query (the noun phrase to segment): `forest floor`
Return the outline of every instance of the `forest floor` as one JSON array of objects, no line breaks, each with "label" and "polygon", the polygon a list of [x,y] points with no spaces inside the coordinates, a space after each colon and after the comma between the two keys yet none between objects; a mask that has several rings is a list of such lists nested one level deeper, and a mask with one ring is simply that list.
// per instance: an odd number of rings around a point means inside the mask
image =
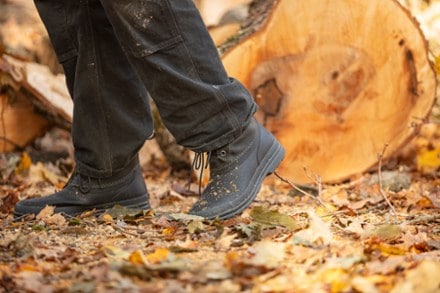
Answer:
[{"label": "forest floor", "polygon": [[0,194],[0,292],[298,292],[440,292],[440,179],[439,172],[440,128],[438,124],[428,124],[400,155],[378,168],[340,184],[330,185],[320,184],[299,188],[291,183],[288,178],[278,178],[272,175],[267,178],[256,200],[241,216],[226,221],[209,221],[185,214],[197,199],[196,182],[190,191],[186,188],[189,172],[172,173],[165,162],[157,158],[144,167],[144,174],[151,198],[152,212],[130,211],[116,207],[98,218],[91,213],[72,218],[54,214],[49,207],[35,217],[14,220],[11,213],[14,203],[20,199],[41,196],[59,189],[66,181],[73,164],[68,133],[55,129],[24,152],[3,156],[0,163],[3,177]]}]

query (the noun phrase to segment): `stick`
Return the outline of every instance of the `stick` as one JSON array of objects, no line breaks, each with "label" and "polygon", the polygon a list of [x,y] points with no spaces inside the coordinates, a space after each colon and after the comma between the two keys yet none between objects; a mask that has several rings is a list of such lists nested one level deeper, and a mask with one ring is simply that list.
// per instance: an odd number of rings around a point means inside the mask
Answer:
[{"label": "stick", "polygon": [[384,154],[388,146],[388,144],[385,144],[383,149],[382,151],[378,156],[379,163],[378,164],[378,171],[379,187],[379,191],[382,196],[383,197],[390,208],[393,215],[395,215],[397,214],[395,209],[391,202],[390,202],[383,189],[382,180],[382,163]]}]

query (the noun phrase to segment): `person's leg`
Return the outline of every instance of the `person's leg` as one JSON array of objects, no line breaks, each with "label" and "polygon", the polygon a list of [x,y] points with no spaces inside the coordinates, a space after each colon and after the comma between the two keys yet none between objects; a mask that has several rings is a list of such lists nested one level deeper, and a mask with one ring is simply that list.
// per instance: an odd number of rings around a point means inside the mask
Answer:
[{"label": "person's leg", "polygon": [[145,141],[153,132],[153,125],[148,102],[146,89],[132,68],[114,35],[112,27],[108,21],[99,1],[86,0],[82,1],[74,0],[59,1],[53,0],[36,0],[35,2],[41,17],[46,26],[52,42],[66,74],[67,83],[74,102],[74,108],[72,130],[72,135],[75,153],[76,170],[82,174],[94,177],[109,177],[122,170],[136,157],[139,149]]},{"label": "person's leg", "polygon": [[258,192],[265,176],[276,168],[284,156],[284,151],[274,137],[252,118],[257,107],[249,92],[237,81],[228,77],[214,44],[192,0],[128,0],[124,1],[100,0],[114,29],[115,33],[128,57],[155,101],[165,124],[179,143],[197,152],[210,152],[211,174],[211,182],[203,193],[201,198],[191,210],[191,213],[210,218],[228,218],[243,211],[253,200]]},{"label": "person's leg", "polygon": [[87,209],[101,209],[117,204],[143,208],[148,208],[147,192],[138,163],[137,154],[139,149],[153,131],[153,126],[145,87],[133,70],[114,35],[112,27],[108,21],[99,1],[57,0],[36,0],[35,3],[42,19],[45,24],[60,62],[63,66],[69,91],[74,101],[74,111],[72,129],[72,135],[75,153],[75,172],[64,190],[53,195],[19,202],[15,208],[15,214],[37,213],[47,204],[56,206],[56,210],[71,214],[79,213]]},{"label": "person's leg", "polygon": [[256,104],[245,88],[237,81],[228,77],[220,59],[216,48],[192,0],[133,0],[123,1],[101,0],[104,8],[124,51],[137,71],[155,102],[165,125],[176,139],[177,143],[196,151],[207,151],[221,147],[240,135],[244,126],[248,125],[256,109]]}]

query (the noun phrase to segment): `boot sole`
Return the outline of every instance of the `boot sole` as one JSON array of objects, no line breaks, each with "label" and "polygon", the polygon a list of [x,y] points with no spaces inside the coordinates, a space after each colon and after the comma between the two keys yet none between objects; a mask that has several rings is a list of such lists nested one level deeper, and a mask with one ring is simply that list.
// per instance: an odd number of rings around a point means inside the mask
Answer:
[{"label": "boot sole", "polygon": [[276,141],[274,141],[259,165],[256,170],[252,179],[249,185],[251,189],[249,192],[245,192],[250,195],[242,201],[239,205],[228,211],[217,216],[216,218],[221,219],[227,219],[237,215],[243,212],[255,199],[261,188],[262,183],[265,177],[270,174],[273,173],[280,164],[283,159],[285,155],[285,151],[283,147]]},{"label": "boot sole", "polygon": [[[145,199],[148,198],[148,193],[143,195],[133,198],[127,200],[110,203],[106,203],[99,205],[91,207],[84,207],[82,210],[80,206],[62,207],[56,208],[54,213],[60,213],[64,215],[72,216],[76,216],[80,215],[85,212],[95,210],[95,215],[98,216],[102,214],[107,210],[112,208],[117,205],[119,205],[125,208],[130,209],[149,210],[150,206]],[[32,212],[26,213],[19,213],[14,211],[14,218],[19,218],[23,217],[27,215],[36,214]]]}]

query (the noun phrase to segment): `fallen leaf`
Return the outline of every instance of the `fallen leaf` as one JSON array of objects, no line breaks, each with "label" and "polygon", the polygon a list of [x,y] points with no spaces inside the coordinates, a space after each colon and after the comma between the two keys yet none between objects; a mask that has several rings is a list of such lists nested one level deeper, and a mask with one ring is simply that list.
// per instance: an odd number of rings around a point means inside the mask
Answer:
[{"label": "fallen leaf", "polygon": [[31,292],[40,292],[49,293],[54,292],[54,288],[49,285],[44,284],[43,274],[41,272],[31,271],[23,271],[15,275],[17,279],[16,282],[19,284],[18,291]]},{"label": "fallen leaf", "polygon": [[20,160],[15,170],[17,174],[23,174],[28,171],[32,165],[32,160],[27,152],[23,152],[21,155]]},{"label": "fallen leaf", "polygon": [[351,285],[355,290],[355,292],[364,293],[378,293],[380,292],[377,287],[371,279],[361,276],[355,276],[351,281]]},{"label": "fallen leaf", "polygon": [[143,211],[139,209],[135,209],[129,208],[119,205],[116,205],[111,208],[112,209],[107,209],[105,212],[105,214],[109,215],[114,219],[121,219],[128,216],[129,217],[130,217],[142,214]]},{"label": "fallen leaf", "polygon": [[309,219],[309,227],[294,234],[294,242],[307,245],[312,244],[320,244],[327,245],[331,242],[333,238],[333,234],[330,228],[330,224],[323,221],[320,217],[316,215],[314,211],[307,212]]},{"label": "fallen leaf", "polygon": [[244,224],[246,223],[239,223],[233,228],[236,230],[246,237],[248,241],[252,242],[256,241],[261,240],[262,236],[262,228],[260,224],[256,223]]},{"label": "fallen leaf", "polygon": [[36,217],[37,220],[42,220],[49,217],[53,215],[55,207],[53,206],[46,206],[46,207],[42,209]]},{"label": "fallen leaf", "polygon": [[400,236],[402,232],[400,227],[398,225],[388,224],[382,224],[369,231],[366,233],[368,237],[374,237],[378,238],[382,240],[390,240]]},{"label": "fallen leaf", "polygon": [[172,227],[168,227],[162,230],[162,235],[165,236],[171,236],[175,234],[177,232],[178,228],[177,226],[170,226]]},{"label": "fallen leaf", "polygon": [[188,223],[192,221],[201,221],[205,220],[204,218],[196,215],[193,215],[181,213],[171,213],[166,215],[168,219],[178,221],[184,223]]},{"label": "fallen leaf", "polygon": [[251,209],[250,215],[253,221],[266,225],[275,226],[283,226],[287,228],[291,231],[296,231],[299,227],[291,217],[285,214],[280,213],[274,210],[270,210],[266,207],[260,206],[256,206]]},{"label": "fallen leaf", "polygon": [[130,258],[131,252],[128,251],[112,245],[106,245],[102,247],[102,249],[103,253],[107,256],[118,260],[126,260]]},{"label": "fallen leaf", "polygon": [[202,221],[191,221],[187,226],[188,232],[191,234],[202,232],[205,228],[205,227]]},{"label": "fallen leaf", "polygon": [[319,272],[316,276],[319,281],[328,284],[330,287],[330,292],[345,292],[348,287],[349,289],[350,283],[350,277],[347,271],[341,268],[331,268],[329,269],[325,269]]},{"label": "fallen leaf", "polygon": [[437,148],[433,149],[420,149],[417,155],[417,166],[420,171],[425,172],[433,172],[440,168],[440,148]]},{"label": "fallen leaf", "polygon": [[396,271],[405,267],[405,261],[406,261],[404,256],[392,255],[390,256],[389,256],[383,260],[374,260],[366,263],[365,267],[368,273],[368,274],[372,275],[376,274],[381,275],[389,275],[398,272]]},{"label": "fallen leaf", "polygon": [[129,255],[128,259],[130,263],[135,264],[144,265],[147,263],[147,259],[141,250],[135,250]]},{"label": "fallen leaf", "polygon": [[53,206],[46,206],[46,207],[42,209],[36,217],[36,219],[50,226],[52,225],[59,226],[63,226],[66,224],[66,220],[62,215],[58,213],[54,214],[54,210],[56,208]]},{"label": "fallen leaf", "polygon": [[264,241],[257,243],[255,247],[251,249],[251,253],[254,255],[249,259],[248,263],[257,266],[262,266],[268,268],[275,268],[279,266],[281,262],[285,259],[286,255],[286,251],[287,243],[282,243],[265,240]]},{"label": "fallen leaf", "polygon": [[146,256],[146,260],[150,263],[151,263],[155,264],[163,262],[169,258],[171,254],[171,252],[166,248],[157,248],[154,252],[149,254]]},{"label": "fallen leaf", "polygon": [[426,260],[423,261],[415,268],[406,272],[405,274],[405,278],[398,283],[392,290],[391,293],[411,293],[415,292],[432,293],[438,293],[440,290],[440,263],[435,261]]},{"label": "fallen leaf", "polygon": [[106,213],[100,216],[100,217],[104,222],[109,223],[113,222],[113,217],[110,215]]}]

